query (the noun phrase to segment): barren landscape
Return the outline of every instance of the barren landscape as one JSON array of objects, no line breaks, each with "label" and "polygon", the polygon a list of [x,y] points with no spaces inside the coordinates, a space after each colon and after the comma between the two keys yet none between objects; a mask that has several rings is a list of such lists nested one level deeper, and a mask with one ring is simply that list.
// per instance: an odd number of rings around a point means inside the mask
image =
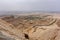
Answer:
[{"label": "barren landscape", "polygon": [[4,16],[0,17],[0,40],[60,40],[60,14],[35,14],[37,15],[33,14],[29,15],[31,14],[27,15],[20,15],[16,14],[18,15],[14,15]]}]

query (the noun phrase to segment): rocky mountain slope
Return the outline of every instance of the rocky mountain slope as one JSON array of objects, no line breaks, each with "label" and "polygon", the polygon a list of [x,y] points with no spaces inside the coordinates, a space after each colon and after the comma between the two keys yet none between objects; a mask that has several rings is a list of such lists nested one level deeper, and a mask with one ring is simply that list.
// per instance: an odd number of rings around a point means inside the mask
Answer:
[{"label": "rocky mountain slope", "polygon": [[[0,17],[0,33],[3,35],[0,35],[0,40],[60,40],[60,20],[57,16],[51,15],[30,15],[20,16],[16,15],[18,16],[10,15],[12,16],[8,16]],[[8,38],[7,39],[7,37],[8,37]]]}]

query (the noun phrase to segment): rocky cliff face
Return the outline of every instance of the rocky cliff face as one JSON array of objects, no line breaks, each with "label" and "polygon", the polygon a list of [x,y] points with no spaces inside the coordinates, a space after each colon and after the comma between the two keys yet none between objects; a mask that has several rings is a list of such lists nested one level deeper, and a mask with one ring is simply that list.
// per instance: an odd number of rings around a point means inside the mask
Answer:
[{"label": "rocky cliff face", "polygon": [[[56,16],[50,15],[30,15],[24,16],[20,16],[16,15],[19,17],[11,16],[5,16],[0,18],[0,32],[5,36],[1,37],[3,36],[0,37],[2,40],[11,40],[9,39],[14,40],[60,40],[60,33],[59,35],[60,31],[60,19],[56,18],[54,17]],[[5,38],[8,37],[10,38]]]}]

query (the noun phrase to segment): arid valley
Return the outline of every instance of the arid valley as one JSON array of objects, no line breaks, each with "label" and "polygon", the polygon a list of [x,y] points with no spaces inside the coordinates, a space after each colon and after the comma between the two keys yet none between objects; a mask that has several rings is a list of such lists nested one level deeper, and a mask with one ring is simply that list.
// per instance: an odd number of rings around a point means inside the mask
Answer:
[{"label": "arid valley", "polygon": [[45,13],[41,14],[37,14],[39,13],[35,14],[34,13],[32,14],[22,14],[10,15],[0,16],[0,40],[60,40],[60,14],[56,14],[58,13],[55,14],[51,14],[53,13],[49,14],[50,13],[43,14]]}]

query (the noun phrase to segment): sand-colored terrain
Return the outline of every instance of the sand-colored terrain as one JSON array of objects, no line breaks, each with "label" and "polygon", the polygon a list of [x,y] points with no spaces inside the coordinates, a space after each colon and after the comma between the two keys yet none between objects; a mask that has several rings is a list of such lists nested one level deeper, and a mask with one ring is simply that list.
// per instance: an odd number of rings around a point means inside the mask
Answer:
[{"label": "sand-colored terrain", "polygon": [[23,16],[19,15],[21,16],[17,15],[12,15],[8,16],[0,17],[0,34],[1,32],[0,40],[60,40],[60,16],[59,15],[55,15],[45,14],[46,15],[41,14],[37,14],[35,15],[21,15]]}]

